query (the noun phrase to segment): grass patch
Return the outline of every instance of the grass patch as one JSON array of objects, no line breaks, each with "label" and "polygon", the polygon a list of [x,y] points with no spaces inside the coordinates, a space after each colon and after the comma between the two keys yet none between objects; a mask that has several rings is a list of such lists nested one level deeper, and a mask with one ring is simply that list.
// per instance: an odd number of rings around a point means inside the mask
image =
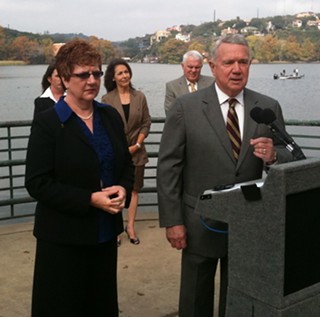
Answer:
[{"label": "grass patch", "polygon": [[18,65],[27,65],[27,63],[23,61],[9,60],[0,60],[0,66],[11,66],[15,65],[13,66]]}]

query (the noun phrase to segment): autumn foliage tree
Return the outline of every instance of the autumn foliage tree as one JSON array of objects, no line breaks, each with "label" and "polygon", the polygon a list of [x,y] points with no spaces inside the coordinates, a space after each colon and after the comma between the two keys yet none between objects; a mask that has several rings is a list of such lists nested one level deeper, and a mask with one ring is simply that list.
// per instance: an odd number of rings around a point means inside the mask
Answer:
[{"label": "autumn foliage tree", "polygon": [[29,62],[32,57],[38,55],[38,49],[39,47],[36,41],[30,40],[25,36],[20,36],[16,38],[15,38],[11,44],[10,47],[10,54],[12,59],[17,60],[21,60],[25,62]]},{"label": "autumn foliage tree", "polygon": [[94,46],[95,46],[99,53],[101,54],[103,63],[107,64],[113,59],[117,57],[121,57],[121,53],[114,47],[111,41],[98,39],[98,38],[94,36],[90,36],[92,37],[89,37],[89,42]]},{"label": "autumn foliage tree", "polygon": [[172,39],[168,39],[170,40],[165,41],[163,45],[159,47],[159,51],[161,58],[161,62],[164,63],[169,63],[173,64],[180,63],[183,55],[187,50],[188,47],[186,43],[180,40]]}]

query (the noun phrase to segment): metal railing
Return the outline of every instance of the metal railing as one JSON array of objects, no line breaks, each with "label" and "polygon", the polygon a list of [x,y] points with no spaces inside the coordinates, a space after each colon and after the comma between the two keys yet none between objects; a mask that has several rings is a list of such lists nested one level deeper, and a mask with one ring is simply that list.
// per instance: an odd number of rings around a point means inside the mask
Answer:
[{"label": "metal railing", "polygon": [[[7,220],[17,218],[23,218],[32,217],[34,213],[35,201],[28,194],[24,186],[25,166],[25,158],[28,139],[30,132],[31,121],[13,121],[9,122],[0,122],[0,220]],[[141,192],[139,204],[139,210],[157,211],[156,174],[156,170],[159,147],[164,122],[165,118],[152,118],[152,124],[150,133],[145,143],[147,148],[149,158],[149,162],[146,166],[145,175],[145,185]],[[286,128],[291,135],[303,150],[306,156],[311,156],[320,157],[320,121],[302,121],[292,120],[286,122]]]}]

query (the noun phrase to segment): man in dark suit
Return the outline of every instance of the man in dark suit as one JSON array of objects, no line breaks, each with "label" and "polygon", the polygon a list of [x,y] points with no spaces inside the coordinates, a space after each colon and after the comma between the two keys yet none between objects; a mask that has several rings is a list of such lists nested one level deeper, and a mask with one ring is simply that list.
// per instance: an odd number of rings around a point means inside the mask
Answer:
[{"label": "man in dark suit", "polygon": [[201,75],[201,71],[203,64],[203,57],[198,51],[192,50],[184,54],[183,59],[181,64],[183,71],[183,76],[180,77],[167,83],[166,84],[166,89],[164,107],[166,115],[176,98],[188,93],[196,91],[203,88],[207,87],[213,83],[213,77]]},{"label": "man in dark suit", "polygon": [[[219,316],[225,316],[227,285],[227,234],[218,233],[226,230],[226,224],[215,222],[210,223],[211,227],[218,230],[209,230],[204,227],[199,216],[194,213],[197,198],[205,190],[218,185],[238,183],[261,178],[265,166],[292,160],[291,154],[273,138],[271,131],[266,125],[258,124],[250,118],[250,112],[253,107],[269,108],[274,111],[280,124],[284,127],[284,121],[279,103],[274,99],[245,88],[248,78],[251,59],[248,44],[241,35],[231,35],[218,41],[212,51],[210,65],[215,81],[213,85],[192,94],[178,98],[168,114],[164,128],[159,152],[158,167],[158,191],[160,222],[160,227],[166,227],[166,236],[172,247],[182,251],[181,283],[180,290],[179,317],[213,317],[214,279],[218,262],[220,259],[220,293]],[[236,98],[235,110],[238,117],[241,138],[240,157],[235,157],[226,127],[229,98]]]}]

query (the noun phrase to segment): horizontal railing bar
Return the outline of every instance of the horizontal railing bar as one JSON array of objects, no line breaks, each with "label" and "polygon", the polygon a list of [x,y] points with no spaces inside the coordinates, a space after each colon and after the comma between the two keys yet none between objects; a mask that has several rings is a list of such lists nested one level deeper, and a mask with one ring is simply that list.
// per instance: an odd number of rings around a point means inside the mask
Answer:
[{"label": "horizontal railing bar", "polygon": [[8,199],[0,200],[0,206],[4,206],[20,204],[26,203],[35,202],[35,201],[36,200],[29,196],[24,196],[26,197],[16,198],[12,198]]},{"label": "horizontal railing bar", "polygon": [[25,161],[27,160],[23,159],[14,159],[16,160],[12,160],[0,161],[0,167],[15,166],[25,165]]},{"label": "horizontal railing bar", "polygon": [[9,216],[0,218],[1,221],[16,219],[28,218],[29,217],[34,217],[34,213],[26,213],[28,214],[17,215]]}]

